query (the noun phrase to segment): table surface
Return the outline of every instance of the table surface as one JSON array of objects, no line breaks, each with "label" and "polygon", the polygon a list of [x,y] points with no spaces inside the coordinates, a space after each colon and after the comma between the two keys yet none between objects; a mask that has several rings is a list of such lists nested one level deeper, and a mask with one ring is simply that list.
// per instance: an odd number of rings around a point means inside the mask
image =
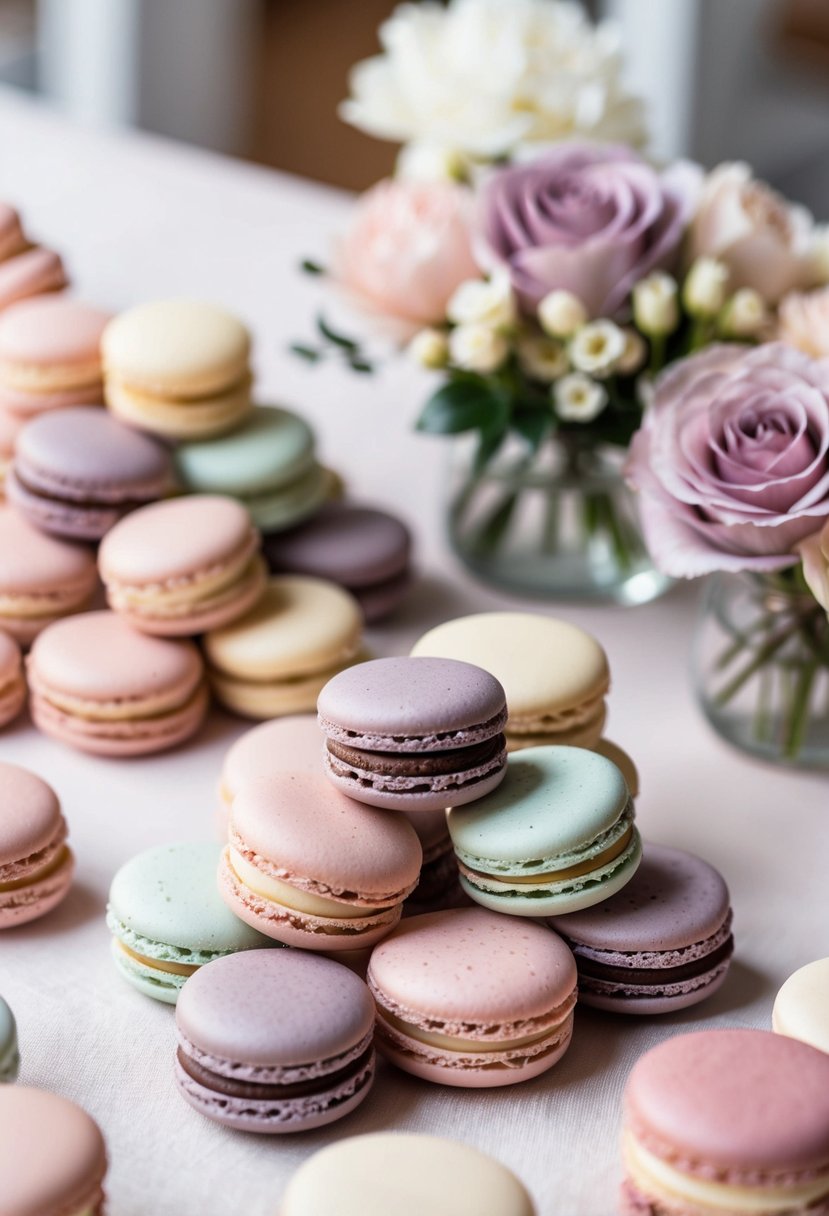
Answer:
[{"label": "table surface", "polygon": [[471,582],[449,555],[441,532],[446,445],[411,431],[426,386],[422,373],[393,360],[375,377],[357,376],[335,365],[308,369],[287,353],[287,342],[308,335],[324,289],[296,270],[302,255],[322,257],[347,215],[348,199],[337,192],[149,137],[79,129],[11,93],[0,94],[0,196],[18,205],[31,232],[65,252],[79,295],[115,310],[149,299],[185,295],[220,300],[253,327],[259,400],[299,406],[318,427],[323,456],[343,472],[353,495],[391,507],[408,518],[417,535],[420,578],[408,605],[393,624],[369,634],[375,653],[405,653],[424,629],[452,616],[499,607],[533,607],[577,622],[596,634],[608,650],[613,674],[609,734],[635,756],[643,779],[638,818],[645,837],[698,851],[721,869],[730,884],[735,912],[736,960],[724,989],[703,1006],[661,1019],[628,1019],[579,1010],[572,1047],[556,1069],[531,1084],[483,1093],[432,1086],[381,1065],[374,1091],[357,1113],[326,1131],[274,1138],[232,1133],[201,1118],[183,1104],[173,1085],[173,1011],[125,986],[111,966],[104,910],[111,875],[133,853],[158,842],[211,837],[221,757],[245,724],[216,712],[198,741],[173,753],[130,763],[84,757],[38,735],[27,723],[10,728],[0,737],[0,758],[27,765],[52,783],[62,798],[78,863],[77,884],[61,908],[43,921],[5,934],[0,945],[0,988],[19,1018],[24,1080],[74,1098],[97,1118],[109,1142],[109,1216],[276,1216],[288,1176],[312,1152],[337,1137],[390,1128],[462,1138],[512,1167],[530,1188],[541,1216],[610,1216],[615,1210],[620,1099],[627,1072],[641,1052],[668,1036],[706,1026],[768,1026],[775,991],[792,969],[829,953],[827,787],[823,778],[776,770],[743,757],[714,737],[696,710],[689,688],[688,657],[699,587],[682,586],[654,605],[633,609],[528,604]]}]

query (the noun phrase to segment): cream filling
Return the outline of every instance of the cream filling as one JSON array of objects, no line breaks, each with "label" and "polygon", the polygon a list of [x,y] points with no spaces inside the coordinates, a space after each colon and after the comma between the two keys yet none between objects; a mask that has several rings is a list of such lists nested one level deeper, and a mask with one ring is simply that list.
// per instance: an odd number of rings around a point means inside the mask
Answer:
[{"label": "cream filling", "polygon": [[380,1018],[415,1041],[443,1050],[475,1054],[498,1053],[536,1044],[550,1037],[564,1022],[529,1035],[502,1040],[489,1040],[469,1039],[428,1031],[398,1017],[383,1008],[377,1012]]},{"label": "cream filling", "polygon": [[7,594],[0,594],[0,617],[48,618],[63,613],[68,608],[84,603],[91,597],[94,586],[94,580],[91,576],[89,582],[83,586],[62,590],[56,590],[42,594],[23,593],[19,595]]},{"label": "cream filling", "polygon": [[25,888],[42,881],[58,871],[66,862],[69,856],[68,846],[64,845],[50,861],[40,868],[30,872],[21,878],[0,883],[0,893],[4,893]]},{"label": "cream filling", "polygon": [[30,679],[33,690],[47,702],[59,710],[73,717],[92,722],[133,721],[139,716],[143,719],[160,717],[185,708],[193,699],[200,688],[200,678],[197,674],[190,687],[161,692],[144,698],[134,698],[126,697],[120,701],[93,702],[42,684],[34,674]]},{"label": "cream filling", "polygon": [[636,1186],[646,1195],[715,1210],[724,1210],[749,1216],[771,1216],[775,1213],[786,1213],[807,1208],[809,1204],[829,1194],[829,1176],[786,1187],[762,1186],[748,1186],[713,1182],[682,1173],[644,1148],[628,1130],[623,1137],[623,1153],[628,1175]]},{"label": "cream filling", "polygon": [[153,615],[172,613],[185,608],[191,608],[200,601],[210,599],[238,583],[246,575],[254,575],[258,562],[255,542],[251,540],[240,555],[229,560],[227,564],[204,571],[190,577],[176,580],[169,585],[155,583],[139,586],[122,582],[108,571],[103,572],[112,601],[118,605],[138,611],[151,611]]},{"label": "cream filling", "polygon": [[151,969],[183,977],[189,977],[199,969],[199,965],[184,964],[151,958],[133,950],[119,939],[115,939],[118,948],[128,957]]},{"label": "cream filling", "polygon": [[[529,875],[508,875],[509,885],[519,884],[536,886],[540,884],[564,881],[574,878],[581,877],[609,864],[623,853],[629,845],[633,834],[632,823],[619,839],[602,852],[581,863],[558,870],[552,870],[545,873]],[[478,871],[467,866],[466,869],[473,875],[481,878],[490,879],[494,876],[484,871]]]},{"label": "cream filling", "polygon": [[228,851],[230,863],[238,878],[255,894],[292,910],[324,918],[349,919],[363,918],[385,910],[381,907],[367,906],[358,907],[304,891],[263,872],[253,865],[230,844]]}]

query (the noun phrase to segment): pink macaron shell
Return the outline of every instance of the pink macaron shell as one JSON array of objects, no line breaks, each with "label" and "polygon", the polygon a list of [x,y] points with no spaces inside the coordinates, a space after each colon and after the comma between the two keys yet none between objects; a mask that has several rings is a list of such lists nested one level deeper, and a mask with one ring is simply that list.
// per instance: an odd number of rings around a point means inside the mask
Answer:
[{"label": "pink macaron shell", "polygon": [[55,871],[43,878],[36,878],[31,882],[12,891],[0,892],[0,929],[15,928],[40,918],[50,912],[61,903],[71,888],[75,870],[74,854],[67,848],[64,860]]},{"label": "pink macaron shell", "polygon": [[5,260],[19,252],[26,244],[26,240],[18,211],[8,203],[0,202],[0,260]]},{"label": "pink macaron shell", "polygon": [[261,723],[240,736],[226,754],[222,771],[222,785],[224,792],[232,798],[242,786],[253,780],[283,772],[300,772],[321,774],[322,770],[323,738],[315,716],[308,714],[290,716]]},{"label": "pink macaron shell", "polygon": [[[5,611],[0,619],[0,626],[25,646],[54,619],[80,607],[90,598],[97,584],[97,574],[94,556],[89,548],[45,535],[9,506],[0,506],[0,598],[6,601]],[[23,610],[23,602],[32,597],[42,600],[42,608],[36,615]],[[14,611],[15,599],[21,599],[21,612]]]},{"label": "pink macaron shell", "polygon": [[94,363],[100,359],[100,339],[111,316],[100,309],[66,295],[48,295],[22,301],[5,311],[0,319],[0,362],[48,367],[63,365]]},{"label": "pink macaron shell", "polygon": [[757,1029],[714,1029],[673,1037],[641,1056],[629,1077],[625,1093],[625,1117],[631,1132],[646,1149],[684,1173],[736,1185],[785,1185],[810,1180],[826,1172],[829,1191],[829,1056],[802,1042]]},{"label": "pink macaron shell", "polygon": [[7,410],[0,408],[0,459],[9,460],[13,457],[16,441],[23,425],[23,421]]},{"label": "pink macaron shell", "polygon": [[21,651],[17,642],[7,633],[0,630],[0,727],[4,726],[16,717],[25,703],[27,691],[23,675]]},{"label": "pink macaron shell", "polygon": [[58,291],[67,286],[68,282],[60,255],[51,250],[36,246],[0,263],[0,311],[22,300],[50,292]]},{"label": "pink macaron shell", "polygon": [[0,868],[22,861],[47,849],[59,833],[66,833],[58,798],[53,789],[37,775],[17,765],[3,762],[0,766],[0,807],[4,808],[0,820]]},{"label": "pink macaron shell", "polygon": [[85,1111],[64,1097],[45,1091],[18,1085],[0,1085],[0,1192],[3,1216],[74,1216],[82,1212],[100,1212],[103,1202],[103,1183],[107,1167],[105,1143],[97,1124]]},{"label": "pink macaron shell", "polygon": [[[211,607],[170,617],[148,613],[132,612],[125,608],[119,608],[119,614],[135,630],[162,638],[179,639],[193,637],[231,624],[245,614],[257,604],[266,586],[267,578],[264,564],[258,564],[253,571],[236,585],[229,587],[224,595]],[[113,603],[115,597],[108,594],[108,600]]]},{"label": "pink macaron shell", "polygon": [[103,408],[103,380],[97,380],[87,385],[72,389],[40,391],[25,391],[0,384],[0,409],[5,410],[22,423],[42,414],[76,406],[89,405]]}]

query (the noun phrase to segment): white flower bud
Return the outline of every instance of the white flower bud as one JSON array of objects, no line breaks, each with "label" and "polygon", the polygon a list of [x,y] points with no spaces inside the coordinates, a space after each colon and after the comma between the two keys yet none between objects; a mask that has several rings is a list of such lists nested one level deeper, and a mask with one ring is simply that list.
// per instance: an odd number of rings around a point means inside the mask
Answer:
[{"label": "white flower bud", "polygon": [[664,336],[673,332],[679,324],[678,287],[675,278],[663,272],[655,272],[638,282],[633,289],[633,298],[634,320],[639,329],[648,336]]},{"label": "white flower bud", "polygon": [[465,182],[469,175],[470,165],[463,153],[451,147],[431,142],[414,141],[403,146],[398,155],[395,168],[395,176],[403,180],[417,182],[452,181]]},{"label": "white flower bud", "polygon": [[460,325],[451,332],[449,338],[450,361],[457,368],[485,374],[491,373],[503,364],[509,354],[509,346],[504,336],[490,325],[475,322]]},{"label": "white flower bud", "polygon": [[460,284],[450,298],[447,307],[447,316],[453,323],[461,325],[476,323],[482,323],[494,328],[507,329],[515,324],[517,313],[516,305],[508,275],[503,272],[495,272],[489,280],[468,280]]},{"label": "white flower bud", "polygon": [[725,302],[729,271],[727,266],[716,258],[704,256],[698,258],[692,265],[683,285],[682,297],[685,308],[692,317],[713,318],[719,313]]},{"label": "white flower bud", "polygon": [[546,383],[550,383],[569,371],[569,362],[566,350],[562,344],[554,339],[545,335],[533,334],[521,336],[518,341],[516,350],[520,367],[524,374],[530,378]]},{"label": "white flower bud", "polygon": [[610,374],[615,368],[615,364],[625,350],[625,337],[619,326],[606,319],[599,319],[583,326],[572,339],[569,345],[570,360],[575,369],[601,378]]},{"label": "white flower bud", "polygon": [[582,301],[573,293],[567,290],[559,289],[551,292],[542,299],[537,308],[538,319],[545,332],[553,337],[568,338],[588,321],[588,313]]},{"label": "white flower bud", "polygon": [[760,293],[752,288],[741,288],[727,302],[719,320],[718,328],[724,336],[741,338],[758,336],[768,321],[768,309]]},{"label": "white flower bud", "polygon": [[408,348],[408,352],[411,358],[424,368],[434,370],[444,368],[448,362],[449,348],[448,336],[445,332],[434,328],[426,328],[417,333],[411,341]]},{"label": "white flower bud", "polygon": [[561,378],[551,388],[555,411],[562,420],[586,423],[593,421],[607,405],[608,397],[605,388],[594,380],[580,372],[575,372]]},{"label": "white flower bud", "polygon": [[617,361],[614,369],[616,373],[624,376],[633,375],[642,368],[647,358],[648,350],[647,344],[640,334],[634,328],[625,328],[623,332],[625,340],[625,349]]}]

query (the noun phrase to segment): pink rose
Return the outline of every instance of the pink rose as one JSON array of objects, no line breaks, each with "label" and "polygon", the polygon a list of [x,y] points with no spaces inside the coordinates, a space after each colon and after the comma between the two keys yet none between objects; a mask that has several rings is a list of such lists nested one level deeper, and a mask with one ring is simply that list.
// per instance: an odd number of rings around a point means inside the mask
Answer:
[{"label": "pink rose", "polygon": [[461,281],[481,276],[472,254],[469,221],[471,195],[467,189],[452,183],[382,180],[359,198],[349,228],[337,249],[332,270],[333,277],[359,307],[390,322],[401,338],[419,329],[445,320],[446,304]]},{"label": "pink rose", "polygon": [[800,543],[799,550],[803,565],[803,573],[807,584],[820,605],[829,613],[829,522],[827,522],[820,531]]},{"label": "pink rose", "polygon": [[780,306],[778,335],[781,340],[816,358],[829,356],[829,287],[818,291],[806,293],[792,293],[785,297]]},{"label": "pink rose", "polygon": [[673,267],[692,209],[699,174],[690,165],[678,164],[661,175],[627,147],[564,144],[543,157],[496,173],[483,187],[478,224],[485,261],[506,264],[523,309],[533,314],[542,298],[556,288],[571,291],[582,301],[591,317],[613,317],[625,306],[635,283],[653,270]]},{"label": "pink rose", "polygon": [[709,174],[703,185],[696,217],[690,230],[688,248],[689,263],[703,255],[717,258],[726,264],[730,270],[729,286],[731,290],[746,287],[756,289],[768,304],[776,304],[787,292],[815,286],[819,279],[816,259],[813,217],[805,208],[789,203],[765,184],[753,179],[750,168],[745,163],[721,164]]},{"label": "pink rose", "polygon": [[829,516],[829,361],[816,361],[780,343],[754,348],[718,344],[673,365],[656,383],[653,400],[631,445],[627,469],[630,482],[641,491],[641,512],[646,541],[657,566],[674,577],[693,577],[717,570],[773,571],[797,562],[796,546]]}]

